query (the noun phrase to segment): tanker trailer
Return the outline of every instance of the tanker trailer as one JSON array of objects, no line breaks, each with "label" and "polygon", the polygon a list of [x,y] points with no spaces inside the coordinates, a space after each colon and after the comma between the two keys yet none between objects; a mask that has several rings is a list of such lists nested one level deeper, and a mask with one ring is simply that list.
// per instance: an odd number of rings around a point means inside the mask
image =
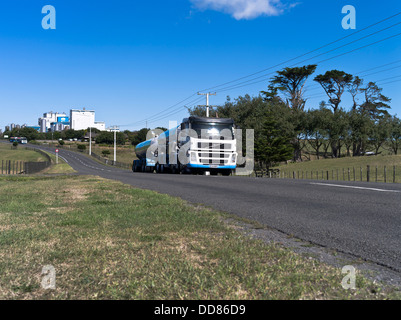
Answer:
[{"label": "tanker trailer", "polygon": [[220,173],[224,175],[229,175],[236,167],[238,154],[236,148],[235,126],[233,119],[219,118],[209,118],[192,116],[185,119],[180,125],[144,142],[137,145],[135,150],[138,157],[133,163],[133,171],[150,172],[156,171],[158,173],[166,172],[177,173],[187,173],[202,174],[208,172],[213,175]]}]

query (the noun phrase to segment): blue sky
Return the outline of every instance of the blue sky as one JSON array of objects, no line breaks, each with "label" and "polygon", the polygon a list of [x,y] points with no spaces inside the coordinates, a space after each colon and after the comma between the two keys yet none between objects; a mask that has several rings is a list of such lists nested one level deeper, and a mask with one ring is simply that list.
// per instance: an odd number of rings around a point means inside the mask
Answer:
[{"label": "blue sky", "polygon": [[[108,1],[14,0],[0,3],[0,129],[11,123],[36,125],[38,117],[49,111],[68,112],[72,108],[96,109],[96,121],[106,121],[107,126],[120,125],[122,130],[143,128],[147,118],[150,127],[167,126],[169,120],[181,121],[187,113],[181,101],[201,90],[213,87],[271,67],[320,47],[337,39],[342,38],[401,11],[401,1],[341,0],[200,0]],[[343,56],[320,63],[315,75],[333,69],[343,70],[352,74],[389,64],[365,73],[365,81],[382,81],[383,93],[392,99],[392,114],[401,115],[401,82],[391,82],[401,79],[401,35]],[[222,90],[225,86],[210,90],[218,95],[211,98],[211,104],[223,104],[228,94],[232,99],[245,94],[256,95],[266,88],[271,73],[285,67],[315,63],[385,38],[401,33],[401,25],[391,26],[401,22],[401,15],[330,46],[287,64],[282,65],[238,82],[265,75],[261,82],[238,88]],[[356,8],[357,30],[343,30],[341,23],[344,16],[341,12],[344,5],[352,5]],[[56,30],[44,30],[41,25],[44,5],[53,5],[56,10]],[[308,81],[308,108],[317,108],[325,93],[312,81]],[[312,59],[300,64],[296,63],[388,27],[391,28],[327,54]],[[201,97],[195,96],[185,101],[190,106],[206,102],[193,100]],[[349,104],[346,98],[342,106],[347,109]]]}]

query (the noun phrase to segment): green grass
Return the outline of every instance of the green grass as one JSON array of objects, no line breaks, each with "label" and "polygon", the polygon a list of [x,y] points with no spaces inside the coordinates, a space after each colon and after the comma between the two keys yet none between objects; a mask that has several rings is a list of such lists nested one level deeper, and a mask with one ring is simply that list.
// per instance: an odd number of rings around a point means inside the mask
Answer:
[{"label": "green grass", "polygon": [[76,173],[76,171],[61,158],[59,156],[58,160],[58,163],[56,163],[56,156],[50,153],[46,152],[50,157],[51,159],[52,164],[49,168],[42,171],[41,174],[65,174]]},{"label": "green grass", "polygon": [[[191,206],[183,200],[145,190],[136,189],[121,183],[90,176],[61,176],[56,178],[36,177],[0,177],[0,299],[230,299],[401,299],[400,291],[371,283],[358,274],[356,290],[345,290],[340,286],[343,276],[340,270],[311,259],[305,258],[277,245],[268,244],[248,238],[233,226],[223,222],[227,220],[227,215],[204,208]],[[56,271],[56,290],[41,289],[41,270],[44,265],[53,265]]]},{"label": "green grass", "polygon": [[31,162],[29,161],[35,162],[48,161],[44,156],[37,152],[30,150],[26,150],[24,146],[20,145],[19,144],[17,148],[13,148],[11,144],[8,144],[0,143],[0,162],[3,161],[9,160],[14,161],[22,161]]},{"label": "green grass", "polygon": [[337,180],[337,175],[339,180],[361,181],[361,167],[362,169],[362,181],[367,181],[367,166],[370,165],[370,181],[376,181],[376,166],[377,168],[377,182],[385,182],[385,166],[386,168],[386,182],[393,182],[393,171],[395,165],[396,171],[395,175],[397,183],[401,183],[401,155],[378,155],[376,156],[350,157],[345,157],[337,159],[324,159],[280,165],[278,168],[282,171],[281,176],[289,177],[292,178],[295,171],[296,177],[302,178],[302,173],[303,171],[303,177],[310,179],[313,173],[313,179],[322,179],[322,170],[323,172],[323,179],[327,179],[327,171],[329,174],[329,180]]},{"label": "green grass", "polygon": [[[127,164],[132,165],[133,160],[137,159],[135,152],[135,147],[128,144],[124,146],[117,146],[116,153],[117,161],[123,163]],[[109,150],[110,154],[106,157],[111,160],[114,160],[114,146],[109,146],[93,144],[92,147],[92,152],[93,152],[100,156],[103,156],[102,153],[103,150]],[[89,150],[89,142],[71,142],[67,141],[63,147],[68,150],[75,151],[80,151],[77,149],[77,145],[82,144],[86,145],[85,153],[87,154]],[[56,146],[56,144],[53,145]]]}]

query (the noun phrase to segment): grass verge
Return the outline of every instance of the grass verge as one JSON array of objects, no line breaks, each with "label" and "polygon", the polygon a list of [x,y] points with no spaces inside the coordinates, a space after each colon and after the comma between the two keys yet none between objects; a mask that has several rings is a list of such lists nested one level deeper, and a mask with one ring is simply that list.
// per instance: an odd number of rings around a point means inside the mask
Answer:
[{"label": "grass verge", "polygon": [[29,161],[35,162],[48,161],[44,156],[39,153],[32,150],[26,150],[24,146],[20,145],[17,146],[19,147],[14,148],[13,149],[12,144],[4,143],[0,143],[0,163],[1,165],[1,161],[5,161],[9,160],[14,161],[20,161],[31,162]]},{"label": "grass verge", "polygon": [[[277,245],[270,245],[246,237],[232,226],[221,222],[227,218],[224,214],[205,208],[191,206],[183,200],[145,190],[136,189],[121,183],[90,176],[61,176],[56,178],[36,177],[0,177],[0,299],[229,299],[400,299],[400,291],[375,284],[357,275],[357,290],[344,290],[341,285],[343,277],[340,270],[311,259],[305,258]],[[56,290],[41,289],[41,272],[44,265],[53,265],[56,271]]]},{"label": "grass verge", "polygon": [[395,167],[395,181],[401,183],[401,155],[389,155],[383,156],[379,155],[377,156],[349,157],[334,159],[325,159],[301,162],[297,163],[292,163],[285,165],[281,165],[278,167],[285,177],[293,178],[293,173],[298,178],[309,178],[326,180],[329,173],[329,180],[350,181],[367,181],[367,166],[370,165],[370,181],[375,182],[377,176],[377,182],[394,182],[394,165]]}]

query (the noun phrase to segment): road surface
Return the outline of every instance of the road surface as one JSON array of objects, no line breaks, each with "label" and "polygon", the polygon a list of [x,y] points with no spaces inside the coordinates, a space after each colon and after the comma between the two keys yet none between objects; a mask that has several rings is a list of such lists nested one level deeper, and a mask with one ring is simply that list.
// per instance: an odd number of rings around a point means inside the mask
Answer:
[{"label": "road surface", "polygon": [[401,184],[396,184],[331,182],[307,180],[269,179],[242,177],[203,176],[138,173],[103,165],[82,154],[60,149],[59,153],[78,173],[88,175],[97,175],[105,178],[117,180],[136,187],[148,189],[179,197],[192,203],[202,204],[252,220],[298,238],[326,247],[341,251],[401,272]]}]

